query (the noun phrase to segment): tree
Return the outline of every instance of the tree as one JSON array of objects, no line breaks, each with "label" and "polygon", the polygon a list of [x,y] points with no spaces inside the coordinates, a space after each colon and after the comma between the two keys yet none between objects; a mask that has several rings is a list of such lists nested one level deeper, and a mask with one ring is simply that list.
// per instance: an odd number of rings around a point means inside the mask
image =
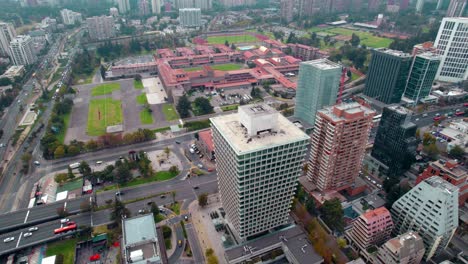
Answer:
[{"label": "tree", "polygon": [[159,208],[156,203],[152,201],[151,204],[151,211],[153,214],[154,218],[156,218],[156,216],[160,213]]},{"label": "tree", "polygon": [[63,145],[61,145],[57,147],[54,152],[54,158],[57,159],[61,158],[65,156],[65,149]]},{"label": "tree", "polygon": [[116,179],[119,184],[124,184],[128,182],[132,176],[130,170],[127,163],[120,163],[120,165],[117,165],[116,168],[116,176],[115,174]]},{"label": "tree", "polygon": [[23,163],[27,164],[31,161],[32,157],[33,156],[29,153],[26,153],[21,156],[21,161],[22,159]]},{"label": "tree", "polygon": [[179,170],[177,166],[174,165],[169,168],[169,172],[174,175],[178,174],[179,172]]},{"label": "tree", "polygon": [[231,45],[231,49],[234,50],[238,49],[237,48],[235,44],[233,42]]},{"label": "tree", "polygon": [[437,147],[435,143],[435,142],[432,143],[423,147],[424,152],[428,155],[431,159],[436,160],[440,152]]},{"label": "tree", "polygon": [[199,205],[202,207],[205,207],[208,203],[208,197],[207,193],[203,193],[199,195],[198,198]]},{"label": "tree", "polygon": [[429,145],[433,143],[435,143],[435,137],[433,137],[430,133],[426,132],[423,135],[423,145]]},{"label": "tree", "polygon": [[215,254],[214,253],[213,249],[209,248],[207,250],[206,248],[205,254],[207,258],[207,263],[210,264],[218,264],[219,262]]},{"label": "tree", "polygon": [[92,206],[91,205],[89,200],[87,199],[83,200],[80,204],[80,208],[81,212],[87,212],[91,211]]},{"label": "tree", "polygon": [[343,208],[342,208],[340,200],[336,198],[333,198],[335,199],[325,201],[322,207],[322,217],[326,224],[332,229],[336,231],[343,232],[344,228],[344,215]]},{"label": "tree", "polygon": [[465,154],[465,152],[463,148],[459,145],[455,145],[449,152],[449,155],[457,159],[462,159]]},{"label": "tree", "polygon": [[350,42],[353,47],[357,47],[359,45],[360,41],[359,35],[358,37],[357,35],[353,33]]},{"label": "tree", "polygon": [[172,230],[169,226],[165,225],[164,224],[161,228],[163,233],[163,238],[166,239],[170,239],[172,234]]},{"label": "tree", "polygon": [[67,174],[65,173],[58,173],[60,174],[56,174],[54,177],[55,182],[59,183],[60,184],[66,181],[67,179]]},{"label": "tree", "polygon": [[7,86],[12,84],[11,80],[9,78],[5,77],[4,78],[0,78],[0,86]]},{"label": "tree", "polygon": [[92,171],[89,165],[86,161],[81,161],[79,166],[78,168],[79,172],[84,176],[82,177],[89,177],[91,175]]},{"label": "tree", "polygon": [[166,157],[168,160],[171,150],[168,148],[170,147],[165,147],[164,150],[165,155],[166,153]]},{"label": "tree", "polygon": [[253,98],[257,98],[261,99],[261,90],[259,88],[253,87],[252,86],[251,92],[252,93],[250,93]]},{"label": "tree", "polygon": [[138,75],[135,75],[134,80],[137,81],[141,81],[142,80],[142,76],[140,74],[136,74]]},{"label": "tree", "polygon": [[120,226],[122,217],[123,218],[126,218],[131,216],[131,214],[130,212],[120,200],[116,198],[114,199],[113,208],[113,209],[110,216],[112,221],[114,221]]},{"label": "tree", "polygon": [[179,114],[181,117],[182,118],[186,118],[190,116],[191,104],[186,95],[182,95],[184,96],[180,97],[176,108],[179,113]]},{"label": "tree", "polygon": [[306,209],[309,214],[314,215],[315,215],[316,211],[315,203],[313,198],[310,198],[306,203]]},{"label": "tree", "polygon": [[68,167],[67,178],[71,180],[75,178],[75,177],[74,173],[73,173],[71,168],[68,166],[67,169]]},{"label": "tree", "polygon": [[229,43],[228,40],[225,40],[224,46],[225,45],[227,47],[229,47]]},{"label": "tree", "polygon": [[208,99],[204,97],[198,97],[194,100],[194,104],[197,109],[198,109],[199,113],[199,114],[203,115],[213,113],[213,107]]}]

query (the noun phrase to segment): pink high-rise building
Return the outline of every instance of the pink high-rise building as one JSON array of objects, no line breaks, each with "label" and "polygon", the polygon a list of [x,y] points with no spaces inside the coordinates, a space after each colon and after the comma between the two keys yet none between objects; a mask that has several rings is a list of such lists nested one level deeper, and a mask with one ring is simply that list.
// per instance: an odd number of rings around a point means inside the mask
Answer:
[{"label": "pink high-rise building", "polygon": [[321,110],[317,111],[314,129],[311,141],[312,148],[308,168],[307,178],[321,191],[334,190],[339,191],[352,186],[358,176],[372,124],[372,120],[375,113],[374,111],[359,104],[354,102],[354,103],[341,104],[325,108]]},{"label": "pink high-rise building", "polygon": [[384,207],[382,207],[368,211],[357,218],[351,230],[347,231],[346,235],[351,242],[351,245],[367,259],[369,258],[368,253],[368,249],[372,247],[378,247],[387,241],[390,237],[393,227],[393,223],[390,212]]}]

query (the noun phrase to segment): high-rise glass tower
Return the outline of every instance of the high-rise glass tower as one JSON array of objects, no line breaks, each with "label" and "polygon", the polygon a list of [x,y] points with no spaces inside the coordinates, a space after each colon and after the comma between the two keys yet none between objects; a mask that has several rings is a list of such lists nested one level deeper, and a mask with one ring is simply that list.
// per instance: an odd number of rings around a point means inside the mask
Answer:
[{"label": "high-rise glass tower", "polygon": [[9,47],[10,43],[16,36],[17,35],[14,27],[13,24],[9,23],[0,22],[0,55],[4,56],[9,55]]},{"label": "high-rise glass tower", "polygon": [[393,232],[396,235],[402,234],[409,231],[415,231],[422,237],[426,250],[424,257],[426,261],[441,252],[449,243],[458,226],[458,197],[459,189],[446,181],[440,177],[434,176],[422,182],[409,191],[394,203],[391,210],[392,217],[395,224]]},{"label": "high-rise glass tower", "polygon": [[340,77],[342,71],[342,67],[341,65],[326,59],[319,59],[300,63],[298,82],[296,94],[296,102],[294,116],[299,119],[306,122],[312,126],[315,122],[316,112],[326,106],[329,106],[335,104],[339,87]]},{"label": "high-rise glass tower", "polygon": [[459,82],[468,79],[468,17],[457,17],[447,18],[447,17],[442,20],[436,40],[434,45],[438,50],[442,58],[437,74],[436,79],[447,82]]},{"label": "high-rise glass tower", "polygon": [[365,95],[387,104],[395,103],[399,103],[405,88],[413,57],[410,54],[388,49],[383,48],[372,50],[372,54],[367,76],[364,92]]},{"label": "high-rise glass tower", "polygon": [[403,107],[396,105],[392,105],[383,109],[382,117],[377,131],[371,155],[387,167],[383,173],[389,176],[394,176],[398,177],[403,172],[412,164],[417,145],[417,140],[415,137],[417,127],[414,123],[410,122],[411,115],[411,111]]},{"label": "high-rise glass tower", "polygon": [[403,97],[403,100],[413,104],[419,103],[419,100],[427,97],[430,93],[438,68],[440,64],[441,56],[428,52],[419,54],[414,58],[413,62]]},{"label": "high-rise glass tower", "polygon": [[299,174],[302,169],[309,137],[301,130],[275,110],[265,104],[239,106],[238,113],[211,118],[213,137],[215,148],[219,191],[229,224],[235,230],[235,234],[240,240],[245,240],[252,236],[259,234],[288,223],[288,217]]}]

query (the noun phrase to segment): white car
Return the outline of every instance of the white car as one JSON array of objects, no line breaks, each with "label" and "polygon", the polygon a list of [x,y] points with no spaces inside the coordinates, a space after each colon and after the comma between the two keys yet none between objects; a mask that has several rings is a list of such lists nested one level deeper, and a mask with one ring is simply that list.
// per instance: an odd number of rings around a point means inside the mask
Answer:
[{"label": "white car", "polygon": [[61,224],[65,224],[69,222],[71,220],[67,218],[63,218],[65,219],[61,219],[60,222]]},{"label": "white car", "polygon": [[23,237],[28,237],[32,236],[32,233],[30,232],[26,232],[28,233],[24,233]]},{"label": "white car", "polygon": [[34,164],[38,166],[40,165],[40,162],[36,160],[35,162],[34,160]]},{"label": "white car", "polygon": [[201,163],[197,165],[199,168],[203,168],[203,165]]},{"label": "white car", "polygon": [[15,240],[15,237],[10,237],[6,238],[3,240],[5,242],[3,243],[7,243]]},{"label": "white car", "polygon": [[32,227],[27,230],[30,232],[37,231],[38,229],[38,227]]},{"label": "white car", "polygon": [[370,181],[374,184],[376,184],[376,181],[374,180]]},{"label": "white car", "polygon": [[194,152],[195,154],[195,151],[192,147],[191,149],[190,147],[189,152],[193,154]]},{"label": "white car", "polygon": [[103,161],[96,161],[96,165],[97,164],[99,165],[103,163]]}]

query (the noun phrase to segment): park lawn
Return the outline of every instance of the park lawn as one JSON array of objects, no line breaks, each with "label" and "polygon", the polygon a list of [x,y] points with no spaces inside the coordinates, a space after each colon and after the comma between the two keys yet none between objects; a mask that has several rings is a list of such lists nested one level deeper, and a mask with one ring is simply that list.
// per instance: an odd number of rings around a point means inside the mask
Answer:
[{"label": "park lawn", "polygon": [[248,34],[245,34],[241,35],[221,36],[208,36],[207,40],[209,44],[224,44],[227,40],[230,44],[237,43],[256,42],[260,41],[256,38],[257,37]]},{"label": "park lawn", "polygon": [[351,80],[352,81],[353,81],[359,78],[360,76],[358,74],[352,73]]},{"label": "park lawn", "polygon": [[144,110],[140,111],[140,120],[142,124],[153,124],[153,117],[151,112],[146,109],[142,109]]},{"label": "park lawn", "polygon": [[148,103],[147,100],[146,93],[143,93],[139,95],[136,98],[136,102],[141,105],[147,104]]},{"label": "park lawn", "polygon": [[238,64],[229,63],[227,64],[212,65],[211,68],[214,70],[226,71],[237,70],[242,68],[242,65]]},{"label": "park lawn", "polygon": [[184,68],[183,70],[187,72],[197,71],[202,70],[202,67],[191,67],[189,68]]},{"label": "park lawn", "polygon": [[106,98],[102,99],[92,99],[90,102],[88,116],[87,130],[87,134],[91,136],[99,136],[105,134],[107,126],[122,124],[123,120],[122,108],[120,100],[114,100],[111,98]]},{"label": "park lawn", "polygon": [[93,96],[97,96],[109,94],[116,90],[120,90],[120,83],[108,83],[106,84],[102,84],[95,87],[91,90],[91,95]]},{"label": "park lawn", "polygon": [[141,80],[137,81],[138,80],[134,80],[133,84],[135,89],[144,89],[144,88],[143,84]]},{"label": "park lawn", "polygon": [[237,110],[237,109],[239,105],[237,104],[233,105],[223,106],[219,107],[223,110],[221,111],[228,111]]},{"label": "park lawn", "polygon": [[177,215],[181,214],[180,213],[180,208],[181,206],[179,202],[174,202],[176,203],[171,204],[169,208],[172,211]]},{"label": "park lawn", "polygon": [[178,114],[172,104],[164,104],[162,109],[166,120],[169,121],[180,119],[179,118]]},{"label": "park lawn", "polygon": [[[140,176],[133,179],[125,184],[120,184],[119,187],[122,188],[140,185],[153,182],[162,181],[168,180],[173,178],[178,175],[176,173],[172,173],[168,171],[158,171],[160,172],[156,172],[153,176],[146,178],[144,178]],[[116,184],[112,184],[107,186],[100,190],[98,191],[105,191],[118,189]]]},{"label": "park lawn", "polygon": [[57,135],[57,138],[63,145],[66,134],[66,132],[70,122],[71,112],[61,116],[63,117],[64,125],[62,129],[61,129]]},{"label": "park lawn", "polygon": [[70,239],[66,240],[61,240],[51,243],[47,244],[46,257],[62,254],[64,257],[64,262],[62,263],[74,263],[75,255],[75,249],[77,241],[77,239]]},{"label": "park lawn", "polygon": [[369,47],[376,48],[385,47],[389,47],[389,46],[393,41],[392,39],[374,36],[373,37],[372,33],[341,28],[334,28],[326,30],[326,32],[334,33],[335,34],[348,36],[352,36],[353,33],[360,37],[360,41],[361,40],[360,44],[363,45],[363,44]]},{"label": "park lawn", "polygon": [[[65,191],[73,191],[81,188],[83,184],[83,182],[82,178],[79,178],[72,181],[64,183],[62,186],[58,186],[57,189],[57,193]],[[77,176],[77,173],[75,173],[75,176]]]}]

